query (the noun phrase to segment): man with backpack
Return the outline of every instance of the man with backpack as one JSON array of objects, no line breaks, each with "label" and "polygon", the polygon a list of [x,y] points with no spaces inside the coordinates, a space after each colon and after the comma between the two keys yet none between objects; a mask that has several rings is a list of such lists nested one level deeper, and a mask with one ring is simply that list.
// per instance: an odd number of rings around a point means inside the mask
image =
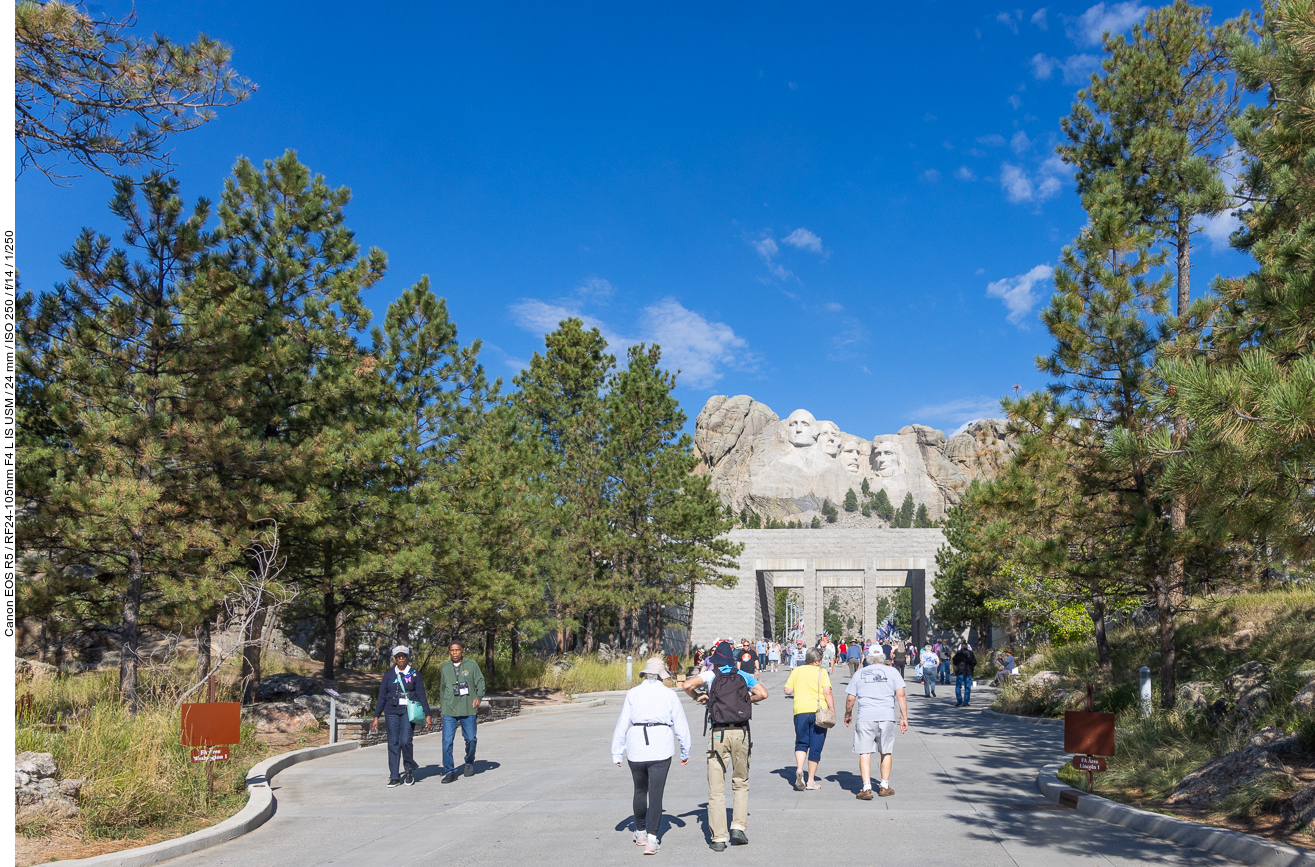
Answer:
[{"label": "man with backpack", "polygon": [[[683,685],[685,692],[697,701],[706,702],[707,711],[705,727],[710,724],[711,736],[708,752],[708,770],[709,792],[707,812],[712,851],[723,852],[728,844],[747,845],[747,825],[751,739],[749,725],[753,704],[769,698],[767,690],[751,673],[738,669],[731,645],[725,641],[715,646],[711,654],[712,668],[687,679]],[[731,775],[733,798],[733,815],[728,834],[725,804],[725,781],[728,765]],[[700,696],[696,691],[707,686],[707,696]]]},{"label": "man with backpack", "polygon": [[956,677],[956,707],[970,705],[971,693],[973,678],[977,660],[969,644],[965,641],[961,641],[960,648],[952,658],[952,663]]}]

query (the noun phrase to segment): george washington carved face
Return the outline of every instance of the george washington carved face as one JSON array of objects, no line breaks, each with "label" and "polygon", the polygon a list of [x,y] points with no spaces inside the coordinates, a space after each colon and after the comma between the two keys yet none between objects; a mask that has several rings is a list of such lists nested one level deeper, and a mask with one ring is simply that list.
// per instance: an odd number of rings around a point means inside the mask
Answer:
[{"label": "george washington carved face", "polygon": [[790,443],[799,448],[813,446],[818,440],[818,425],[814,416],[805,409],[797,409],[786,418],[786,426]]}]

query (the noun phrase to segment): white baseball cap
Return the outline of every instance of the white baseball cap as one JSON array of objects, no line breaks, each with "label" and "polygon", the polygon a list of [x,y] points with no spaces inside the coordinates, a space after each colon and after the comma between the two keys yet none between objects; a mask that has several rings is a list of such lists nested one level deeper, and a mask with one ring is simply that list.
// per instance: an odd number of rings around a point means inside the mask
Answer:
[{"label": "white baseball cap", "polygon": [[398,645],[393,648],[392,652],[392,656],[395,657],[400,654],[405,655],[409,657],[411,654],[409,648],[404,645]]}]

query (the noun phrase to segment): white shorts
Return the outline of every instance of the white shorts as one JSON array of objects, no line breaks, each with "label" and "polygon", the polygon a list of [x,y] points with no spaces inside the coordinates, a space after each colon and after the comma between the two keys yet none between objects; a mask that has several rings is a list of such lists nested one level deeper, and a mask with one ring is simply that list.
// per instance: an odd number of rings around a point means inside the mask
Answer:
[{"label": "white shorts", "polygon": [[873,753],[892,754],[898,726],[896,721],[859,721],[855,723],[853,752],[860,755]]}]

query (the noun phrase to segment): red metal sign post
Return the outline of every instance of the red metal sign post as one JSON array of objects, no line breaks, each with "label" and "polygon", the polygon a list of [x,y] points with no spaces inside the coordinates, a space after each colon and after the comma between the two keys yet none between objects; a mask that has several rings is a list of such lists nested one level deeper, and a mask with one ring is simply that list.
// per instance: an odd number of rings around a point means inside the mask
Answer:
[{"label": "red metal sign post", "polygon": [[1070,711],[1065,713],[1064,739],[1066,752],[1076,754],[1072,761],[1073,767],[1086,772],[1087,791],[1092,791],[1094,782],[1093,773],[1106,771],[1106,761],[1102,758],[1115,755],[1115,714],[1094,711],[1094,687],[1090,682],[1087,686],[1087,708],[1086,712]]},{"label": "red metal sign post", "polygon": [[181,745],[201,748],[191,750],[192,762],[204,762],[207,770],[208,804],[213,802],[214,761],[229,761],[228,746],[240,743],[240,704],[235,702],[215,702],[216,686],[213,674],[207,679],[207,703],[185,704],[181,705]]}]

